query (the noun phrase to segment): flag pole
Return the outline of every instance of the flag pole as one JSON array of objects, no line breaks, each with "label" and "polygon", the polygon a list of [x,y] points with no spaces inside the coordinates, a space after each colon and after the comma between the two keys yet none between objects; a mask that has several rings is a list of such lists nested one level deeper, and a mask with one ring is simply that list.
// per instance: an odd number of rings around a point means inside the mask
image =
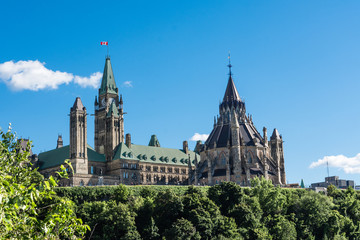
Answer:
[{"label": "flag pole", "polygon": [[109,58],[109,42],[107,40],[108,45],[107,43],[107,55]]}]

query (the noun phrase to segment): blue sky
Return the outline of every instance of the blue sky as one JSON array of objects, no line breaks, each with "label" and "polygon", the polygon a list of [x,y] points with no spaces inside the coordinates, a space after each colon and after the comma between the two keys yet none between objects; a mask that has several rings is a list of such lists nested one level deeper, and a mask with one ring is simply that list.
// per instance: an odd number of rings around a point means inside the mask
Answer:
[{"label": "blue sky", "polygon": [[[323,180],[327,174],[324,164],[329,158],[330,175],[338,175],[342,178],[353,179],[360,185],[360,149],[359,145],[360,127],[359,93],[360,85],[360,1],[319,1],[106,1],[9,1],[2,3],[0,41],[0,126],[5,130],[10,122],[19,136],[32,138],[35,153],[55,148],[58,133],[62,133],[65,145],[69,143],[69,121],[67,115],[76,97],[80,96],[89,113],[94,113],[94,99],[97,94],[96,85],[105,63],[106,47],[100,45],[100,41],[108,41],[116,82],[124,98],[125,118],[125,133],[132,133],[132,141],[136,144],[148,144],[151,134],[156,134],[163,147],[181,148],[183,140],[189,140],[195,133],[209,134],[212,129],[214,115],[218,114],[218,105],[223,96],[227,81],[227,53],[231,51],[234,79],[240,95],[245,100],[247,112],[253,115],[253,120],[260,133],[265,125],[269,131],[276,127],[283,136],[284,141],[287,180],[292,183],[304,180],[306,185]],[[93,116],[88,116],[88,142],[93,145]],[[35,70],[14,76],[25,69]],[[313,163],[318,167],[308,168]]]}]

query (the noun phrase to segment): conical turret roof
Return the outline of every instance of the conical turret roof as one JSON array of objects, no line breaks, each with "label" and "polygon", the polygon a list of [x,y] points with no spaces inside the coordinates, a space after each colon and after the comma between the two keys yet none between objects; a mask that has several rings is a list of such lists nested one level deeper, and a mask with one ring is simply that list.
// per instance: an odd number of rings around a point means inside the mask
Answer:
[{"label": "conical turret roof", "polygon": [[235,100],[240,101],[241,101],[237,90],[233,80],[232,77],[232,75],[230,74],[227,86],[223,100],[224,102],[229,101]]},{"label": "conical turret roof", "polygon": [[156,135],[152,135],[150,140],[148,146],[159,147],[160,147],[160,144],[158,140]]},{"label": "conical turret roof", "polygon": [[82,110],[84,109],[84,105],[83,105],[81,100],[80,97],[77,97],[72,108],[72,110]]},{"label": "conical turret roof", "polygon": [[272,140],[273,139],[281,139],[280,136],[280,135],[277,129],[275,127],[272,134],[272,135],[270,139]]},{"label": "conical turret roof", "polygon": [[110,57],[107,57],[106,60],[103,75],[101,85],[99,90],[99,94],[112,93],[117,94],[118,90],[116,85],[112,68],[110,60]]}]

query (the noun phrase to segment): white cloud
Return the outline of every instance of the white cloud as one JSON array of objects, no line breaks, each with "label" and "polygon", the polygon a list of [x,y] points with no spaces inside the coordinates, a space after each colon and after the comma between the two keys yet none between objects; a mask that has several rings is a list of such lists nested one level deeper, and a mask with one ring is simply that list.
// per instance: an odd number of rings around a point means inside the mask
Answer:
[{"label": "white cloud", "polygon": [[0,79],[10,88],[16,91],[25,90],[29,90],[36,91],[44,89],[57,89],[59,85],[68,84],[73,81],[83,87],[90,86],[96,88],[96,80],[99,84],[99,73],[94,73],[88,78],[80,77],[67,72],[55,71],[49,69],[45,67],[45,63],[43,63],[37,60],[34,61],[30,60],[25,61],[20,61],[16,62],[12,61],[5,62],[0,64]]},{"label": "white cloud", "polygon": [[331,156],[325,156],[324,158],[320,159],[316,162],[312,162],[309,168],[313,168],[321,166],[326,166],[328,162],[330,167],[337,167],[341,169],[346,173],[360,173],[360,153],[353,157],[347,157],[343,155]]},{"label": "white cloud", "polygon": [[133,87],[132,82],[133,81],[125,81],[123,84],[123,86],[128,87]]},{"label": "white cloud", "polygon": [[99,86],[101,78],[102,78],[102,73],[98,72],[95,72],[97,73],[93,73],[90,77],[85,77],[75,76],[74,78],[74,82],[82,87],[91,87],[96,88]]},{"label": "white cloud", "polygon": [[192,141],[196,141],[200,140],[202,141],[206,141],[209,135],[207,134],[202,134],[196,133],[189,139]]}]

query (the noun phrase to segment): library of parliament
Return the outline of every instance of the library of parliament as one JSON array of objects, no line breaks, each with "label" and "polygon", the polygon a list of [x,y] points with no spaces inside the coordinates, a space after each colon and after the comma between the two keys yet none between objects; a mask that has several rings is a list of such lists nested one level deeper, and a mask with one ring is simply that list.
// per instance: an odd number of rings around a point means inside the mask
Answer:
[{"label": "library of parliament", "polygon": [[56,148],[39,154],[36,160],[36,165],[45,177],[56,174],[60,166],[66,159],[70,159],[73,169],[68,179],[61,179],[60,186],[88,186],[125,184],[138,185],[154,184],[165,185],[186,185],[190,184],[201,185],[212,185],[226,181],[232,181],[243,186],[248,186],[252,177],[263,176],[278,185],[286,184],[282,137],[275,128],[269,140],[267,134],[267,129],[263,127],[263,135],[259,134],[253,123],[251,115],[246,116],[245,102],[240,99],[231,74],[231,64],[229,63],[229,77],[223,100],[219,107],[219,116],[214,119],[213,129],[205,143],[198,141],[193,151],[189,150],[187,141],[183,142],[181,150],[161,147],[156,135],[151,135],[148,145],[141,145],[133,144],[130,133],[124,135],[124,116],[123,99],[116,84],[110,58],[107,56],[100,88],[94,102],[95,110],[94,148],[87,144],[87,109],[83,104],[80,97],[76,98],[69,114],[70,129],[70,144],[66,146],[63,145],[62,135],[58,136]]}]

